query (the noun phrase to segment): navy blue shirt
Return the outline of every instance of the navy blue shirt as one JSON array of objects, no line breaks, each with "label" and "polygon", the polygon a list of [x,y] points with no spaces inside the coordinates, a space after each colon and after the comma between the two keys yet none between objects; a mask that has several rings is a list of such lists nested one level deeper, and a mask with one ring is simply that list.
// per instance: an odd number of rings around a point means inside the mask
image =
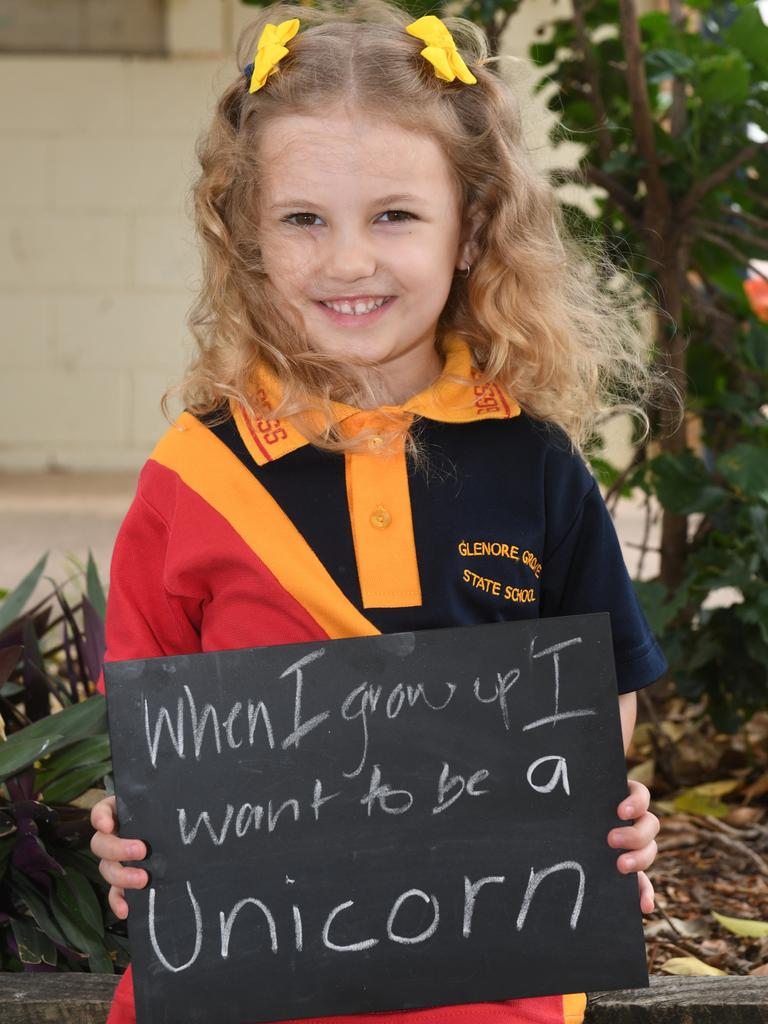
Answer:
[{"label": "navy blue shirt", "polygon": [[305,445],[261,466],[253,459],[233,419],[210,428],[264,486],[301,533],[349,601],[383,633],[606,611],[610,613],[619,693],[628,692],[651,684],[667,670],[667,663],[645,620],[624,562],[615,529],[597,484],[581,458],[571,450],[564,432],[522,414],[511,418],[448,424],[420,417],[413,428],[427,457],[419,464],[408,458],[408,479],[422,604],[382,608],[363,607],[347,500],[344,456]]}]

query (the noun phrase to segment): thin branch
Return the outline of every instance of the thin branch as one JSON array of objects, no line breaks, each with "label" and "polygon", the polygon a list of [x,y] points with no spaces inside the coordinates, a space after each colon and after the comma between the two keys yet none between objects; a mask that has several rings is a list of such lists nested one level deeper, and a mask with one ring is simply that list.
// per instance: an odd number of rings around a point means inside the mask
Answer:
[{"label": "thin branch", "polygon": [[764,239],[731,225],[705,219],[697,219],[693,221],[694,226],[709,228],[714,231],[723,233],[739,239],[763,251],[768,252],[768,236]]},{"label": "thin branch", "polygon": [[597,124],[598,152],[602,163],[607,161],[610,155],[612,147],[612,137],[606,126],[607,120],[607,110],[600,90],[599,71],[594,51],[587,30],[582,0],[572,0],[573,18],[577,47],[581,52],[589,86],[589,101],[594,111]]},{"label": "thin branch", "polygon": [[650,204],[646,204],[646,211],[650,206],[659,215],[668,208],[668,194],[661,174],[654,136],[654,124],[650,107],[640,35],[638,16],[635,0],[619,0],[621,31],[626,62],[626,77],[638,150],[646,165],[644,176],[646,182]]},{"label": "thin branch", "polygon": [[758,227],[768,230],[768,219],[761,218],[743,210],[735,210],[722,205],[721,210],[731,216],[742,219],[749,223],[753,224]]},{"label": "thin branch", "polygon": [[744,193],[757,204],[768,209],[768,197],[762,195],[742,185]]},{"label": "thin branch", "polygon": [[724,239],[712,234],[703,231],[701,237],[708,240],[739,261],[745,266],[749,265],[752,270],[759,276],[768,282],[768,276],[751,263],[751,258],[745,255]]},{"label": "thin branch", "polygon": [[598,167],[588,164],[586,168],[587,177],[590,182],[604,189],[624,210],[631,221],[639,226],[642,207],[625,187],[613,177]]},{"label": "thin branch", "polygon": [[685,220],[691,213],[703,196],[729,178],[735,169],[755,156],[765,144],[761,143],[755,143],[744,148],[723,165],[705,178],[695,184],[679,206],[678,215],[678,220]]}]

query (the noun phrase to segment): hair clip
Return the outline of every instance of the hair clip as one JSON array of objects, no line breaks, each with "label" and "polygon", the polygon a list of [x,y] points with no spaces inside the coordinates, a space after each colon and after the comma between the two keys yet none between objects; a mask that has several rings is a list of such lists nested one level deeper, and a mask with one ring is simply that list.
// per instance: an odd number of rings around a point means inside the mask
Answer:
[{"label": "hair clip", "polygon": [[295,18],[284,21],[277,25],[269,23],[265,26],[258,41],[257,48],[253,63],[249,63],[244,70],[245,78],[250,81],[249,94],[257,91],[264,85],[267,79],[277,68],[278,62],[290,51],[283,45],[297,34],[300,24],[300,19]]},{"label": "hair clip", "polygon": [[449,82],[457,78],[466,84],[474,84],[478,81],[466,65],[458,51],[452,35],[442,21],[434,15],[426,15],[406,26],[406,32],[429,44],[419,53],[434,66],[436,77]]}]

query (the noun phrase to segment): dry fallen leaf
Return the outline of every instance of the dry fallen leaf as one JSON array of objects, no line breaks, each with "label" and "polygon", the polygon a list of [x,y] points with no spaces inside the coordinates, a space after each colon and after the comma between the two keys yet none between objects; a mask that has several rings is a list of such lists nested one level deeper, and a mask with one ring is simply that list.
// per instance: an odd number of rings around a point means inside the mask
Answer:
[{"label": "dry fallen leaf", "polygon": [[664,963],[661,968],[663,972],[675,975],[696,976],[718,976],[725,975],[727,972],[711,966],[692,956],[686,957],[675,957],[671,958]]},{"label": "dry fallen leaf", "polygon": [[655,775],[656,767],[655,759],[651,758],[642,762],[631,768],[628,774],[628,778],[637,781],[650,788],[653,784]]},{"label": "dry fallen leaf", "polygon": [[768,936],[768,922],[756,920],[735,918],[722,915],[714,911],[710,912],[722,926],[734,934],[741,936],[755,938],[760,938]]}]

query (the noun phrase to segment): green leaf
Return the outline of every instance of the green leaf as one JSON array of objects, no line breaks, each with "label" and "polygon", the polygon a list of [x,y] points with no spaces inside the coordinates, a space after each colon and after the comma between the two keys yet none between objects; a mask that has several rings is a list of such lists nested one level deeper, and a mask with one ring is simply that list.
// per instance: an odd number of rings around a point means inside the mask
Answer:
[{"label": "green leaf", "polygon": [[737,17],[729,27],[724,30],[723,35],[728,44],[737,48],[755,67],[764,78],[768,78],[768,28],[763,21],[758,6],[754,3],[744,9]]},{"label": "green leaf", "polygon": [[57,964],[57,951],[52,941],[45,935],[31,922],[16,918],[11,918],[10,924],[18,947],[19,958],[23,964],[36,965],[43,963],[53,966]]},{"label": "green leaf", "polygon": [[755,445],[742,444],[737,445],[721,456],[717,461],[717,468],[733,487],[744,495],[759,498],[768,503],[768,449],[759,448]]},{"label": "green leaf", "polygon": [[679,77],[684,78],[690,75],[696,66],[693,60],[677,50],[665,49],[658,49],[647,52],[645,60],[647,80],[652,83],[656,83],[672,77]]},{"label": "green leaf", "polygon": [[47,551],[32,569],[6,598],[0,608],[0,633],[18,618],[43,573],[48,556]]},{"label": "green leaf", "polygon": [[70,802],[102,780],[105,775],[111,772],[113,763],[109,760],[93,765],[89,765],[74,769],[48,784],[43,791],[43,800],[49,804],[61,804]]},{"label": "green leaf", "polygon": [[83,919],[101,938],[104,934],[104,927],[101,907],[92,887],[89,881],[78,871],[68,868],[66,872],[65,877],[77,901],[78,909]]},{"label": "green leaf", "polygon": [[711,56],[703,59],[699,64],[700,80],[697,91],[698,95],[704,103],[735,105],[744,103],[749,93],[750,77],[749,65],[741,54],[735,51]]},{"label": "green leaf", "polygon": [[46,751],[50,753],[86,737],[107,732],[106,709],[106,700],[103,694],[95,694],[52,715],[42,718],[10,736],[6,742],[0,746],[0,755],[11,756],[10,751],[20,742],[44,739],[50,741]]},{"label": "green leaf", "polygon": [[80,951],[88,955],[90,968],[93,972],[114,973],[114,966],[98,933],[85,918],[78,905],[77,899],[66,874],[64,878],[54,878],[51,896],[51,906],[57,922],[71,943]]},{"label": "green leaf", "polygon": [[36,782],[39,789],[43,789],[53,781],[73,769],[107,761],[110,757],[110,740],[107,734],[87,738],[62,749],[46,758],[43,769],[38,772]]},{"label": "green leaf", "polygon": [[9,873],[10,885],[12,890],[19,894],[40,929],[55,942],[68,948],[71,946],[66,937],[58,926],[53,920],[45,904],[43,896],[30,881],[15,868],[11,868]]},{"label": "green leaf", "polygon": [[31,765],[63,738],[63,733],[50,732],[48,736],[27,736],[27,728],[11,735],[4,743],[0,744],[0,782],[17,774]]},{"label": "green leaf", "polygon": [[689,451],[679,455],[664,453],[651,461],[649,465],[658,498],[664,507],[674,513],[685,515],[697,512],[710,513],[722,507],[728,498],[728,492],[714,483],[702,462]]},{"label": "green leaf", "polygon": [[685,589],[681,587],[675,593],[672,600],[666,600],[667,594],[666,587],[658,581],[648,581],[634,580],[633,585],[652,632],[659,637],[663,636],[669,625],[686,602],[688,597]]},{"label": "green leaf", "polygon": [[87,596],[93,607],[103,621],[105,617],[106,604],[106,600],[103,588],[99,576],[97,567],[90,548],[88,553],[87,574]]}]

